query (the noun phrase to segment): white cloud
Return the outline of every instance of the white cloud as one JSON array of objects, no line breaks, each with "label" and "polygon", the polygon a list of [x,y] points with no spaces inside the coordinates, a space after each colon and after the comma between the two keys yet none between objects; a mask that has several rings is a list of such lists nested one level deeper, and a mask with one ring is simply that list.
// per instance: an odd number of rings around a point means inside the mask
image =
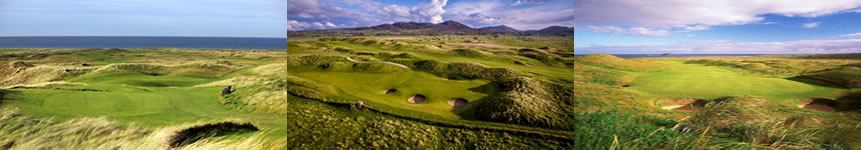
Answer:
[{"label": "white cloud", "polygon": [[[330,21],[342,28],[379,25],[385,23],[414,21],[415,22],[425,22],[438,23],[448,20],[455,20],[470,26],[477,27],[493,25],[504,25],[523,30],[535,30],[555,25],[564,26],[572,26],[574,22],[574,15],[573,2],[566,0],[551,1],[547,0],[521,0],[522,5],[511,7],[512,1],[498,0],[458,1],[449,2],[448,0],[430,0],[414,5],[407,5],[393,4],[377,0],[334,0],[330,1],[318,0],[288,0],[291,4],[288,9],[288,18],[309,23],[318,22],[324,23]],[[346,4],[354,7],[343,6],[344,9],[333,3]],[[303,30],[317,28],[313,25]]]},{"label": "white cloud", "polygon": [[820,22],[812,22],[810,23],[806,23],[802,25],[804,28],[814,28],[818,26],[818,25],[822,23]]},{"label": "white cloud", "polygon": [[396,5],[392,4],[394,5],[390,5],[384,6],[381,10],[381,11],[386,13],[387,14],[394,14],[401,17],[407,17],[411,16],[410,10],[412,10],[409,7]]},{"label": "white cloud", "polygon": [[781,42],[738,42],[725,40],[703,41],[694,41],[663,45],[649,45],[627,46],[598,46],[579,48],[575,50],[578,53],[597,53],[620,54],[638,54],[649,53],[647,54],[672,53],[703,54],[799,54],[822,53],[854,53],[861,52],[861,39],[846,39],[842,40],[801,40]]},{"label": "white cloud", "polygon": [[429,22],[434,23],[440,23],[444,21],[441,15],[445,13],[445,10],[441,7],[443,7],[447,4],[447,0],[431,0],[431,2],[420,5],[420,8],[418,8],[418,13],[423,16],[429,18]]},{"label": "white cloud", "polygon": [[850,34],[840,35],[842,37],[848,37],[857,36],[861,36],[861,32],[857,32],[859,33],[854,33]]},{"label": "white cloud", "polygon": [[310,25],[313,25],[315,27],[325,29],[325,25],[319,22],[314,22]]},{"label": "white cloud", "polygon": [[805,17],[814,17],[843,12],[853,11],[861,5],[861,0],[831,0],[827,1],[815,0],[731,0],[709,1],[676,0],[624,1],[588,0],[575,0],[575,7],[578,24],[585,25],[607,25],[622,24],[634,26],[666,28],[671,27],[682,27],[695,24],[712,26],[719,25],[733,25],[754,23],[764,20],[760,15],[769,14],[774,14],[792,17],[796,16]]},{"label": "white cloud", "polygon": [[535,30],[555,25],[560,26],[572,26],[574,23],[574,17],[575,13],[573,7],[573,3],[569,1],[549,1],[541,5],[527,5],[516,7],[511,7],[509,2],[494,0],[489,0],[485,1],[469,1],[471,2],[461,1],[447,6],[446,12],[443,16],[448,20],[453,20],[460,21],[466,24],[477,27],[496,25],[506,25],[521,30]]},{"label": "white cloud", "polygon": [[706,30],[710,29],[710,26],[704,25],[697,25],[695,26],[688,26],[684,28],[685,30],[690,31]]},{"label": "white cloud", "polygon": [[333,28],[338,27],[337,25],[336,25],[331,22],[327,22],[326,24],[325,22],[325,26]]},{"label": "white cloud", "polygon": [[549,0],[517,0],[516,2],[511,4],[511,6],[527,5],[534,4],[541,4]]},{"label": "white cloud", "polygon": [[288,20],[287,30],[295,31],[296,30],[303,30],[308,29],[313,26],[312,25],[306,22],[304,22],[293,20]]},{"label": "white cloud", "polygon": [[628,29],[624,29],[619,27],[613,26],[589,26],[588,30],[586,31],[595,32],[610,33],[619,34],[623,34],[639,36],[656,36],[654,37],[668,36],[670,35],[669,31],[665,30],[652,30],[647,28],[639,27],[633,27]]}]

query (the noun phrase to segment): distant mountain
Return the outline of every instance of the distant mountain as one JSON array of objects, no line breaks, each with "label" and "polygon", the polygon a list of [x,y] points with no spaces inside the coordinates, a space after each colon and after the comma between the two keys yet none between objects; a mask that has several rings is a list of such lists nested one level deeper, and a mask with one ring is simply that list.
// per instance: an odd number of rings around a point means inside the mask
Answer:
[{"label": "distant mountain", "polygon": [[480,29],[496,31],[511,32],[521,32],[518,30],[505,25],[499,25],[497,26],[493,26],[478,28]]},{"label": "distant mountain", "polygon": [[551,26],[546,28],[538,30],[537,32],[554,32],[561,31],[565,32],[571,30],[569,31],[573,32],[573,27],[554,26]]},{"label": "distant mountain", "polygon": [[[449,20],[442,23],[436,24],[428,23],[406,22],[398,22],[391,24],[384,24],[371,27],[369,29],[386,30],[406,30],[425,29],[429,29],[452,30],[476,30],[473,28],[458,22]],[[355,28],[358,29],[366,29],[364,28]]]},{"label": "distant mountain", "polygon": [[500,34],[517,35],[545,35],[568,36],[573,35],[573,27],[553,26],[538,30],[521,31],[504,25],[485,27],[477,29],[453,20],[449,20],[438,24],[422,22],[401,22],[389,23],[368,27],[364,27],[337,29],[305,30],[303,31],[288,31],[288,37],[309,37],[332,36],[405,36],[428,35],[496,35]]}]

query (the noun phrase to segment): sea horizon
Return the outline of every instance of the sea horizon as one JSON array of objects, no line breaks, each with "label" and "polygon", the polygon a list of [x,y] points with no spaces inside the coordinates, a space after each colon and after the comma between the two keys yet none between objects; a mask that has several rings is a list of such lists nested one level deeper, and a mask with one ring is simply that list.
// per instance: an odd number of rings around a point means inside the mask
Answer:
[{"label": "sea horizon", "polygon": [[266,37],[213,37],[191,36],[0,36],[0,48],[186,48],[209,49],[286,49],[286,38]]}]

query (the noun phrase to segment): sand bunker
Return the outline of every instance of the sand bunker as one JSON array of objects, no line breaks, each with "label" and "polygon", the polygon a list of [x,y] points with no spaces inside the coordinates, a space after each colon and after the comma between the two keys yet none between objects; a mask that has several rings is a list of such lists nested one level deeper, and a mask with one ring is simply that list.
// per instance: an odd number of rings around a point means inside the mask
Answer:
[{"label": "sand bunker", "polygon": [[384,90],[383,94],[390,94],[398,91],[396,90],[398,89],[389,89],[385,91]]},{"label": "sand bunker", "polygon": [[427,98],[424,95],[418,94],[408,99],[409,102],[414,103],[418,103],[422,102]]},{"label": "sand bunker", "polygon": [[177,131],[178,132],[168,138],[171,148],[175,148],[190,144],[202,139],[210,137],[226,135],[227,134],[231,134],[248,132],[259,131],[259,129],[254,125],[250,123],[238,123],[227,121],[225,122],[199,125]]},{"label": "sand bunker", "polygon": [[457,107],[462,106],[468,103],[468,101],[462,98],[458,98],[448,101],[448,104],[454,107]]},{"label": "sand bunker", "polygon": [[813,98],[809,98],[811,99],[803,99],[804,103],[800,105],[797,106],[800,108],[808,109],[826,112],[836,112],[835,106],[837,106],[838,102],[833,100],[825,99]]},{"label": "sand bunker", "polygon": [[662,101],[661,103],[666,105],[668,105],[660,108],[666,110],[683,111],[691,111],[698,110],[703,108],[707,102],[707,101],[701,99],[689,98],[684,98],[682,99],[670,99]]}]

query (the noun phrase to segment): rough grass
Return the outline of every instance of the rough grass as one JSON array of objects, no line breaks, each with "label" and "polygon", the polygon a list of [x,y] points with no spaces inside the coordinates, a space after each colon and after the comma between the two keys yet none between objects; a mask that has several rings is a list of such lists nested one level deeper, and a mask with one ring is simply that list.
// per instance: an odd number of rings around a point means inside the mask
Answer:
[{"label": "rough grass", "polygon": [[476,118],[484,120],[502,122],[526,125],[570,130],[575,124],[570,120],[558,118],[570,118],[570,114],[574,113],[572,105],[571,96],[573,96],[573,88],[566,85],[562,85],[544,82],[534,79],[523,77],[517,78],[509,78],[498,83],[501,90],[495,95],[491,95],[478,106],[476,112]]},{"label": "rough grass", "polygon": [[861,88],[861,67],[847,65],[842,67],[822,70],[819,71],[809,72],[799,76],[805,78],[810,78],[824,81],[844,87],[849,88]]},{"label": "rough grass", "polygon": [[[211,130],[222,134],[213,135],[207,134],[183,134],[187,131],[198,129],[193,127],[204,127],[212,123],[207,122],[189,123],[184,125],[180,125],[157,128],[148,128],[135,125],[122,125],[109,120],[103,117],[99,118],[78,118],[61,122],[35,118],[28,115],[20,114],[13,110],[3,110],[0,120],[0,141],[4,149],[168,149],[172,138],[180,134],[185,137],[198,137],[198,141],[188,141],[190,145],[177,148],[184,149],[205,149],[217,146],[228,146],[227,143],[234,144],[244,143],[244,148],[255,149],[274,149],[283,148],[283,144],[275,140],[264,138],[262,133],[253,133],[249,137],[239,136],[226,132],[231,129],[215,128]],[[219,123],[234,124],[234,120],[227,120]],[[231,135],[234,139],[228,140],[223,137]]]},{"label": "rough grass", "polygon": [[833,120],[811,115],[802,112],[792,111],[775,112],[768,107],[774,107],[765,99],[750,97],[727,97],[713,100],[706,104],[705,108],[682,120],[675,128],[685,132],[712,134],[720,137],[737,138],[747,146],[757,148],[819,149],[833,149],[858,148],[857,143],[861,138],[857,133],[861,132],[861,124],[855,121]]},{"label": "rough grass", "polygon": [[663,68],[663,65],[659,63],[649,62],[644,60],[634,59],[630,59],[620,58],[612,55],[600,54],[591,54],[589,55],[578,56],[574,57],[574,62],[595,66],[613,69],[632,71],[646,71],[659,69]]},{"label": "rough grass", "polygon": [[287,147],[298,149],[348,149],[352,148],[361,149],[498,149],[503,148],[526,149],[540,147],[555,149],[569,149],[574,148],[570,142],[523,136],[490,131],[463,129],[430,125],[423,123],[401,119],[365,110],[331,105],[312,100],[292,96],[288,98],[290,107],[300,111],[288,112],[287,117],[292,118],[289,123]]}]

